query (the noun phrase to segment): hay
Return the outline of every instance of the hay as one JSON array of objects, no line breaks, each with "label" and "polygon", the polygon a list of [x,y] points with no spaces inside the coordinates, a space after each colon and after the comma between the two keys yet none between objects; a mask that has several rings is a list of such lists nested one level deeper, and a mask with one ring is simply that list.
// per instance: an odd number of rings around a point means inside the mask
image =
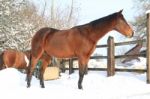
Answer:
[{"label": "hay", "polygon": [[52,80],[60,78],[59,77],[59,68],[57,67],[47,67],[43,76],[44,76],[44,80]]}]

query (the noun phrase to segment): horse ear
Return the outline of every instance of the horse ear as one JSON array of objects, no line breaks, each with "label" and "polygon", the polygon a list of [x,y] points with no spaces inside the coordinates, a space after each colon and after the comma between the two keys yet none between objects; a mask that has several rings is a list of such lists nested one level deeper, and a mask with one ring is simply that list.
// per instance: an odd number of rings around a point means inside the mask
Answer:
[{"label": "horse ear", "polygon": [[121,10],[117,13],[120,13],[121,14],[123,10],[124,9]]}]

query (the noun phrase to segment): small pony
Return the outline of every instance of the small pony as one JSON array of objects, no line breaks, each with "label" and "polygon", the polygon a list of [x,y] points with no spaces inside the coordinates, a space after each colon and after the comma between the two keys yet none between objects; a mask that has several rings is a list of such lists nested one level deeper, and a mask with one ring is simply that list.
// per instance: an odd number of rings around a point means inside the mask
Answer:
[{"label": "small pony", "polygon": [[[133,35],[133,31],[131,27],[128,24],[122,14],[122,10],[118,12],[117,12],[102,18],[95,20],[83,25],[77,26],[74,27],[66,30],[60,30],[52,28],[47,27],[43,28],[36,32],[32,39],[31,48],[31,65],[27,74],[27,87],[30,87],[31,77],[32,79],[32,73],[38,60],[39,60],[43,53],[45,53],[51,57],[64,58],[71,58],[76,57],[78,58],[79,68],[79,73],[78,88],[81,89],[82,89],[82,83],[83,79],[87,66],[87,64],[89,60],[91,55],[95,49],[98,41],[101,38],[107,33],[110,31],[115,30],[124,35],[128,37],[132,37]],[[44,87],[44,82],[45,81],[41,80],[40,84],[43,89]]]},{"label": "small pony", "polygon": [[[9,67],[19,69],[25,69],[25,70],[27,74],[27,71],[30,59],[31,53],[31,51],[29,50],[23,52],[12,49],[8,49],[4,51],[0,54],[0,70],[7,68],[11,68]],[[46,68],[51,62],[49,61],[51,61],[51,57],[46,54],[42,53],[44,54],[40,57],[40,59],[42,63],[40,70],[39,79],[43,79],[43,75]]]},{"label": "small pony", "polygon": [[4,51],[3,51],[0,56],[0,70],[6,68],[10,68],[10,67],[19,69],[23,69],[27,70],[27,68],[29,64],[29,57],[22,52],[12,49],[8,49]]}]

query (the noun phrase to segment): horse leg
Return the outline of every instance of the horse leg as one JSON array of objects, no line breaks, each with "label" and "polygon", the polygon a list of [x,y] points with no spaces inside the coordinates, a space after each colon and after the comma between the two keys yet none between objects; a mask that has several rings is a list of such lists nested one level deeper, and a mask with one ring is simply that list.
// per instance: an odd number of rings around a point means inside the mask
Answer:
[{"label": "horse leg", "polygon": [[86,66],[85,73],[86,76],[88,73],[88,66]]},{"label": "horse leg", "polygon": [[48,64],[47,62],[43,60],[42,63],[42,65],[40,69],[40,75],[39,76],[41,88],[45,88],[43,76],[46,68],[47,68]]},{"label": "horse leg", "polygon": [[79,59],[79,76],[78,85],[78,89],[83,89],[82,84],[82,80],[83,82],[84,75],[86,71],[88,59],[84,58],[83,59]]},{"label": "horse leg", "polygon": [[59,72],[65,73],[65,65],[63,59],[62,60],[60,63],[60,67],[59,67],[61,71]]},{"label": "horse leg", "polygon": [[32,78],[32,74],[34,70],[35,66],[37,63],[38,59],[37,59],[34,57],[33,56],[30,62],[32,62],[30,64],[32,65],[28,66],[27,73],[27,88],[30,87],[31,80]]}]

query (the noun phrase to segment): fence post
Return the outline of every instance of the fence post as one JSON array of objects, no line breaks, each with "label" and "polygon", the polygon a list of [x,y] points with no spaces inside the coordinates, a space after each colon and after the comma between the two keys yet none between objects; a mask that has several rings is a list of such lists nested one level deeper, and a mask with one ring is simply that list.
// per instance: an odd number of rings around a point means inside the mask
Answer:
[{"label": "fence post", "polygon": [[69,59],[69,74],[72,74],[74,72],[73,67],[73,60],[71,59]]},{"label": "fence post", "polygon": [[150,83],[150,11],[148,11],[147,14],[147,55],[146,53],[147,57],[147,83]]},{"label": "fence post", "polygon": [[65,62],[63,58],[60,63],[61,64],[60,69],[62,73],[65,73],[66,67],[65,66]]},{"label": "fence post", "polygon": [[109,37],[107,41],[108,45],[107,54],[108,58],[107,59],[107,76],[113,76],[115,73],[115,62],[114,49],[114,45],[115,47],[114,42],[114,38],[110,36]]}]

